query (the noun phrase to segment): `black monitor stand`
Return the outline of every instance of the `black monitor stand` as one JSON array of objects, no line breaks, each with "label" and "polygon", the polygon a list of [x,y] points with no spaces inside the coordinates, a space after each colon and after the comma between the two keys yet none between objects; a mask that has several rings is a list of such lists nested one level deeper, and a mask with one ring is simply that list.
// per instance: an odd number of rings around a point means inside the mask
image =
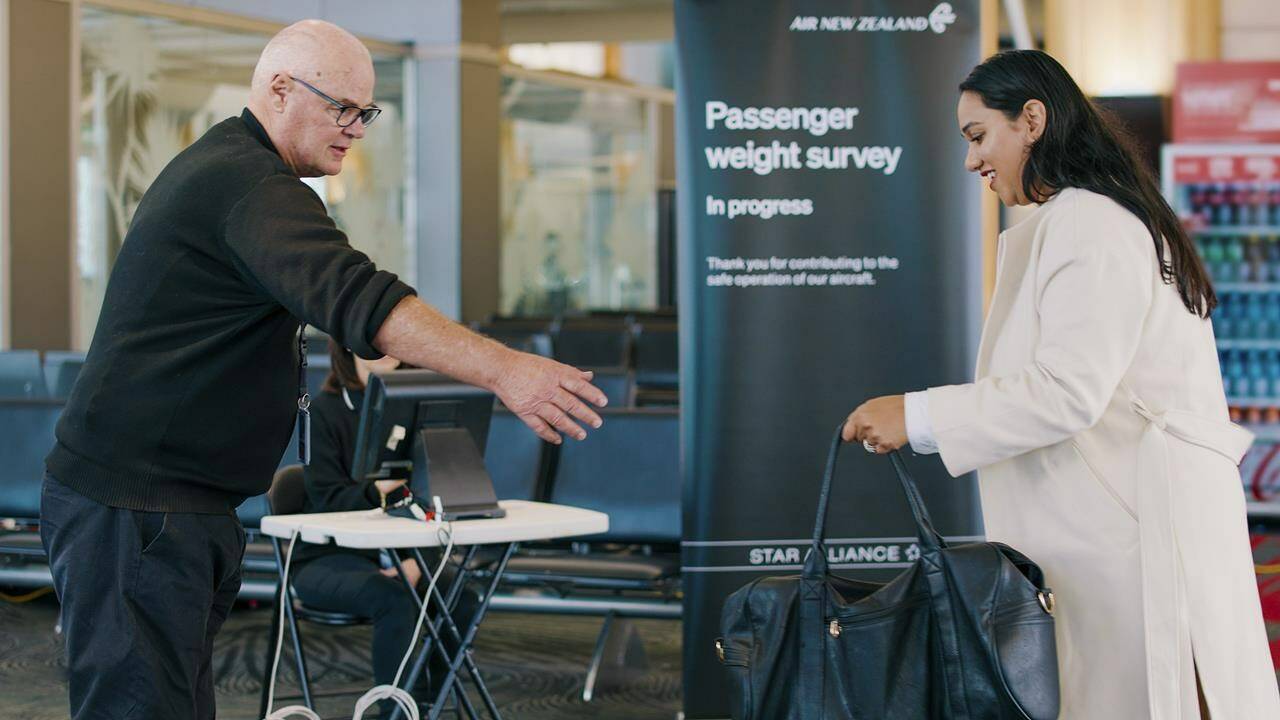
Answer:
[{"label": "black monitor stand", "polygon": [[481,455],[470,433],[462,427],[426,427],[419,430],[413,440],[411,492],[428,508],[433,496],[440,496],[444,513],[442,520],[449,521],[474,518],[502,518],[506,512],[498,506],[495,491]]}]

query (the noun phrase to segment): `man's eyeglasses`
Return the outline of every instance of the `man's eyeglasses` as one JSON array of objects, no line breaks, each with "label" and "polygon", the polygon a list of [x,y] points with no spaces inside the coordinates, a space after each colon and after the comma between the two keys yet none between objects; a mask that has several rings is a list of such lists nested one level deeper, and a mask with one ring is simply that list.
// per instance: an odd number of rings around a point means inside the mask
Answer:
[{"label": "man's eyeglasses", "polygon": [[349,127],[359,118],[365,127],[369,127],[383,110],[375,105],[365,108],[345,104],[331,97],[312,85],[303,80],[289,76],[293,80],[299,83],[318,96],[339,109],[339,114],[337,118],[337,124],[341,127]]}]

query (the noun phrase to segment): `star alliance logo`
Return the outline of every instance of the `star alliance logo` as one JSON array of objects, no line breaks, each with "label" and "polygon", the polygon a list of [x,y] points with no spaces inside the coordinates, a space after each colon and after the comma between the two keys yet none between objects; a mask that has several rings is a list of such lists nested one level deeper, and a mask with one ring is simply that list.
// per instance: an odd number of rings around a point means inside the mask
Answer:
[{"label": "star alliance logo", "polygon": [[937,5],[927,17],[921,16],[796,16],[788,28],[792,31],[809,32],[819,31],[832,32],[921,32],[930,30],[938,34],[944,33],[950,25],[956,21],[957,17],[951,4],[946,1]]}]

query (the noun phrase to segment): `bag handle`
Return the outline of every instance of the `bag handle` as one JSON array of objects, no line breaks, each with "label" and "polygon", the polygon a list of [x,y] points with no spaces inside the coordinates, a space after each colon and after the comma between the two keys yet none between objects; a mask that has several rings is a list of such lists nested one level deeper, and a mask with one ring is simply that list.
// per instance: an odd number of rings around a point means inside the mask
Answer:
[{"label": "bag handle", "polygon": [[[827,574],[824,544],[826,523],[830,492],[842,443],[842,424],[836,427],[829,452],[820,493],[810,555],[805,562],[805,576],[812,577]],[[935,529],[916,485],[898,451],[892,451],[889,456],[917,526],[917,536],[924,550],[938,550],[947,546],[946,542]]]}]

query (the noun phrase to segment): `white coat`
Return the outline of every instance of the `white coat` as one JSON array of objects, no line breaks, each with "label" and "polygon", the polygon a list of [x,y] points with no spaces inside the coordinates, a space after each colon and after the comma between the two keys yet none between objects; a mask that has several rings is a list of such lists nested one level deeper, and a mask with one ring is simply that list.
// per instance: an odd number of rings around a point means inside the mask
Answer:
[{"label": "white coat", "polygon": [[1162,282],[1151,235],[1137,217],[1103,195],[1067,188],[1001,236],[995,292],[983,331],[974,383],[929,389],[929,419],[944,464],[953,476],[977,469],[986,535],[1023,551],[1044,570],[1057,601],[1055,610],[1063,720],[1180,720],[1200,717],[1194,674],[1198,670],[1212,720],[1280,719],[1280,694],[1270,659],[1253,568],[1238,464],[1253,438],[1229,420],[1211,324],[1186,310],[1174,286]]}]

